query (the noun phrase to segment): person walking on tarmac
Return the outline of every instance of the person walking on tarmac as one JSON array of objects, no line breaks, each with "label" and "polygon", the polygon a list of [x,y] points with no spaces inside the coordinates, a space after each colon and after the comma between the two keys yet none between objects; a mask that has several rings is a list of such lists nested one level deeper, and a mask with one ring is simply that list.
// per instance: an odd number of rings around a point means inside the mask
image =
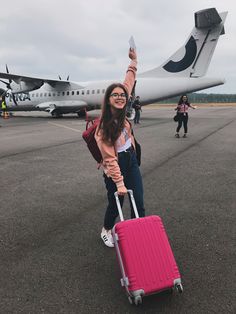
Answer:
[{"label": "person walking on tarmac", "polygon": [[188,127],[188,109],[189,107],[193,109],[196,109],[188,102],[188,98],[186,95],[182,95],[179,100],[177,107],[174,109],[177,111],[178,117],[178,125],[176,131],[175,137],[178,138],[180,137],[179,132],[183,124],[184,129],[184,133],[183,137],[185,138],[187,137]]},{"label": "person walking on tarmac", "polygon": [[134,124],[139,124],[140,122],[139,123],[140,119],[140,111],[142,111],[141,107],[140,98],[141,97],[137,96],[136,97],[133,103],[133,107],[135,110]]},{"label": "person walking on tarmac", "polygon": [[[101,238],[106,246],[110,247],[114,247],[111,231],[118,216],[118,211],[114,194],[117,190],[122,207],[124,199],[124,195],[127,194],[127,189],[132,189],[136,203],[138,212],[140,217],[144,217],[145,213],[143,197],[143,186],[142,179],[136,156],[135,143],[134,137],[132,131],[131,123],[126,119],[126,108],[135,80],[137,68],[137,58],[135,49],[130,49],[129,54],[131,62],[126,73],[124,84],[117,83],[111,84],[106,90],[99,124],[95,133],[95,139],[102,155],[102,165],[104,172],[104,179],[107,192],[108,203],[104,219],[104,224],[101,233]],[[132,207],[131,209],[131,218],[135,217]]]}]

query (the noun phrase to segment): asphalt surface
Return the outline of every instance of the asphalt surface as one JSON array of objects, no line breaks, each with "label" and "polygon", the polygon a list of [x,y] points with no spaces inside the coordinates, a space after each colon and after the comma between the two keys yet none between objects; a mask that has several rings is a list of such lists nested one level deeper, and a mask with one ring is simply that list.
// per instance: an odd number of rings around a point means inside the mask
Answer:
[{"label": "asphalt surface", "polygon": [[[183,294],[165,292],[144,298],[142,305],[138,307],[130,305],[120,285],[120,274],[114,250],[103,246],[100,235],[106,203],[106,199],[101,170],[98,170],[81,137],[86,122],[74,116],[70,116],[57,120],[41,113],[18,113],[10,119],[0,119],[0,213],[0,313],[80,313],[205,313],[236,313],[236,256],[235,252],[236,194],[236,107],[217,107],[199,108],[190,112],[188,138],[174,138],[176,123],[171,119],[174,115],[173,108],[151,108],[145,107],[141,115],[141,124],[134,127],[136,136],[142,145],[142,170],[145,193],[145,206],[147,215],[156,214],[162,217],[181,273],[184,290]],[[124,209],[126,218],[130,217],[127,203]]]}]

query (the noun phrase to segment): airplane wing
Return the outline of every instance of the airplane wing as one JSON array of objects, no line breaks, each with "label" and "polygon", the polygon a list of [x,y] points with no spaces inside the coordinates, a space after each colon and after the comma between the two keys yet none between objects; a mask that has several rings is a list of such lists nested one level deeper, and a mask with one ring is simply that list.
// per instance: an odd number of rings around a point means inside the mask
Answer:
[{"label": "airplane wing", "polygon": [[34,90],[39,88],[45,83],[56,89],[66,88],[67,87],[68,89],[72,88],[79,89],[84,88],[84,87],[76,83],[68,81],[63,80],[59,80],[40,78],[25,76],[7,73],[4,73],[0,72],[0,78],[7,79],[10,81],[14,81],[12,83],[8,83],[13,93],[26,92]]}]

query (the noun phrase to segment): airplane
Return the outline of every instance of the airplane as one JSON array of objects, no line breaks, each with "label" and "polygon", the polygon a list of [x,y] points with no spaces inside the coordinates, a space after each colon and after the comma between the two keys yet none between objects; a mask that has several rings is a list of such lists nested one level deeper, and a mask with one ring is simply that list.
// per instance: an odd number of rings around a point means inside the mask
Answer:
[{"label": "airplane", "polygon": [[[227,12],[218,13],[215,8],[208,8],[194,13],[195,26],[183,46],[179,49],[168,59],[160,66],[148,71],[138,74],[135,89],[135,93],[140,96],[143,105],[147,105],[172,97],[224,84],[224,79],[218,78],[210,78],[204,77],[208,68],[220,35],[225,34],[224,27]],[[0,78],[9,80],[8,81],[0,80],[7,86],[7,90],[0,89],[5,96],[5,101],[7,105],[8,111],[45,111],[49,113],[54,117],[60,117],[64,114],[71,113],[76,113],[80,116],[84,116],[85,112],[96,109],[100,109],[106,88],[116,80],[110,80],[83,82],[75,82],[69,81],[69,76],[66,81],[59,78],[58,80],[32,77],[8,73],[10,72],[6,66],[6,73],[0,73]]]}]

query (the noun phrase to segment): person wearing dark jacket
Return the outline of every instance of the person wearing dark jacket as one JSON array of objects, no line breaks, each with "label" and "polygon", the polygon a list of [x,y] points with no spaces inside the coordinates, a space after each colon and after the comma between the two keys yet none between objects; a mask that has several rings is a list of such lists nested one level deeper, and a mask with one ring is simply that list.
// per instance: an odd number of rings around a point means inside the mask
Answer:
[{"label": "person wearing dark jacket", "polygon": [[135,110],[134,124],[139,124],[140,122],[139,123],[140,119],[140,111],[142,111],[141,107],[140,98],[141,97],[137,96],[136,97],[133,103],[133,107]]}]

